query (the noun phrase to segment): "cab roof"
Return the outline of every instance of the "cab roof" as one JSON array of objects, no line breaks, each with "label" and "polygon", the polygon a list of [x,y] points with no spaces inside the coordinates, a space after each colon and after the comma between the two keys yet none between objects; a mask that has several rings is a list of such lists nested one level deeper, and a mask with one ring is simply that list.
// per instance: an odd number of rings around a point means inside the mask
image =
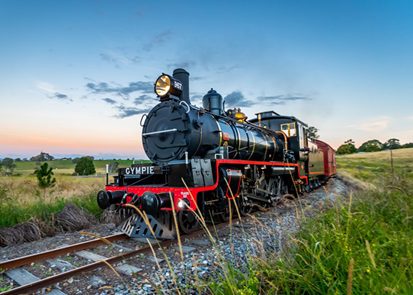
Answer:
[{"label": "cab roof", "polygon": [[264,112],[256,113],[256,118],[249,120],[252,123],[258,122],[258,116],[261,115],[261,121],[271,119],[286,119],[298,122],[306,127],[308,127],[308,125],[300,120],[293,116],[289,116],[281,115],[273,111],[268,111]]}]

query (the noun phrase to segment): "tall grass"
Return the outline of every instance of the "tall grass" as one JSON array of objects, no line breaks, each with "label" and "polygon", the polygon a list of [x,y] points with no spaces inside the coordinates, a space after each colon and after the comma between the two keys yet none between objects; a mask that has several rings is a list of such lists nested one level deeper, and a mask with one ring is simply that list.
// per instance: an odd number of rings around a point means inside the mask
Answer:
[{"label": "tall grass", "polygon": [[[55,160],[47,162],[51,168],[53,166],[56,179],[56,185],[52,188],[48,188],[45,193],[38,188],[36,177],[32,173],[39,163],[32,161],[16,162],[15,176],[0,176],[0,228],[14,225],[18,223],[26,221],[33,217],[39,218],[46,221],[54,214],[60,211],[66,203],[71,202],[88,211],[97,217],[101,212],[96,201],[96,193],[104,187],[105,181],[104,176],[80,177],[72,176],[75,165],[71,160]],[[95,160],[94,163],[98,173],[104,173],[105,169],[105,165],[111,162],[111,160]],[[132,164],[132,160],[117,160],[121,168]],[[134,163],[146,163],[149,161],[139,160]]]},{"label": "tall grass", "polygon": [[0,228],[14,225],[28,220],[33,217],[35,217],[45,221],[49,220],[52,215],[60,211],[66,203],[70,202],[74,203],[95,215],[100,215],[100,210],[97,205],[96,198],[96,192],[103,187],[104,180],[99,178],[87,179],[58,175],[57,178],[57,185],[53,188],[47,189],[45,194],[37,186],[34,176],[24,176],[0,177]]},{"label": "tall grass", "polygon": [[312,219],[306,219],[300,231],[289,242],[289,251],[278,256],[274,255],[267,259],[250,259],[247,269],[239,270],[230,267],[225,279],[209,284],[213,294],[413,294],[413,218],[413,181],[408,177],[396,175],[395,178],[382,179],[380,190],[360,191],[341,204],[336,203],[333,208],[329,209]]},{"label": "tall grass", "polygon": [[31,202],[23,205],[10,198],[4,197],[4,190],[0,189],[0,228],[12,226],[29,220],[32,218],[36,218],[45,221],[50,221],[53,215],[61,211],[67,203],[73,203],[91,213],[98,218],[101,213],[101,210],[98,206],[96,200],[96,195],[95,193],[82,196],[78,196],[70,198],[57,198],[52,201],[46,201],[41,198],[37,198]]}]

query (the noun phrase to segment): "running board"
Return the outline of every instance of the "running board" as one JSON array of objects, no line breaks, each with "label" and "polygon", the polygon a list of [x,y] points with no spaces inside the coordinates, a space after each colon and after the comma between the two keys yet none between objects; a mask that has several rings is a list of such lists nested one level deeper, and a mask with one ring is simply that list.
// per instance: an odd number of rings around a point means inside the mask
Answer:
[{"label": "running board", "polygon": [[[158,219],[149,214],[147,215],[151,229],[148,226],[148,225],[140,215],[134,214],[127,219],[121,227],[121,231],[127,235],[132,238],[167,239],[175,239],[176,235],[175,226],[169,213],[163,213]],[[151,233],[154,232],[155,236]]]}]

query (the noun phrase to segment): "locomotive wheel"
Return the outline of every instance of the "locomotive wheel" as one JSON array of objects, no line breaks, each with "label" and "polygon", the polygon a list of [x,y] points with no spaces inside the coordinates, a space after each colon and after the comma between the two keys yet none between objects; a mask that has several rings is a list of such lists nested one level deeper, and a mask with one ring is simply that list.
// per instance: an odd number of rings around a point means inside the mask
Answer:
[{"label": "locomotive wheel", "polygon": [[278,184],[275,178],[271,178],[268,180],[267,189],[271,195],[269,196],[271,200],[271,204],[274,205],[274,203],[278,201],[279,198],[277,188],[277,184]]},{"label": "locomotive wheel", "polygon": [[192,212],[188,210],[184,210],[177,212],[177,217],[179,228],[183,233],[188,234],[198,229],[199,227],[199,221],[193,212]]},{"label": "locomotive wheel", "polygon": [[[219,213],[218,216],[220,222],[225,222],[229,221],[230,216],[229,215],[229,209],[227,205],[224,211]],[[232,216],[234,214],[233,210],[232,212]],[[231,209],[233,209],[232,207]]]},{"label": "locomotive wheel", "polygon": [[242,198],[238,198],[240,199],[237,199],[237,205],[239,209],[240,213],[241,216],[245,216],[250,213],[252,212],[253,207],[245,204],[248,202],[242,200]]},{"label": "locomotive wheel", "polygon": [[225,195],[224,190],[222,187],[218,187],[217,190],[217,195],[220,200],[221,200],[219,203],[219,211],[217,210],[215,211],[215,215],[217,219],[218,222],[227,222],[229,219],[229,209],[228,207],[232,201],[228,202],[228,200],[226,196]]},{"label": "locomotive wheel", "polygon": [[265,194],[264,196],[267,200],[267,202],[263,204],[263,207],[266,208],[271,207],[273,204],[272,195],[275,194],[276,186],[275,188],[275,183],[274,179],[270,178],[271,179],[265,180],[263,181],[262,188],[265,192]]},{"label": "locomotive wheel", "polygon": [[284,180],[281,178],[279,178],[278,182],[277,193],[276,191],[277,197],[281,198],[285,195],[289,193],[288,186],[288,185],[285,180]]}]

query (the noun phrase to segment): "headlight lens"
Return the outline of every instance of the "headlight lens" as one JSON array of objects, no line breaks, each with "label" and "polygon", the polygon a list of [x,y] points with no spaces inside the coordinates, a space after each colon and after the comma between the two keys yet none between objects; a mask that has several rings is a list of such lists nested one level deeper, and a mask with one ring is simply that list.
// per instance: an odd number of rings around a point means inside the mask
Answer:
[{"label": "headlight lens", "polygon": [[183,199],[179,200],[178,204],[178,208],[183,209],[190,208],[190,203],[188,199]]},{"label": "headlight lens", "polygon": [[155,85],[155,92],[158,96],[162,97],[167,96],[171,88],[171,80],[169,76],[164,74],[163,74],[156,80]]}]

